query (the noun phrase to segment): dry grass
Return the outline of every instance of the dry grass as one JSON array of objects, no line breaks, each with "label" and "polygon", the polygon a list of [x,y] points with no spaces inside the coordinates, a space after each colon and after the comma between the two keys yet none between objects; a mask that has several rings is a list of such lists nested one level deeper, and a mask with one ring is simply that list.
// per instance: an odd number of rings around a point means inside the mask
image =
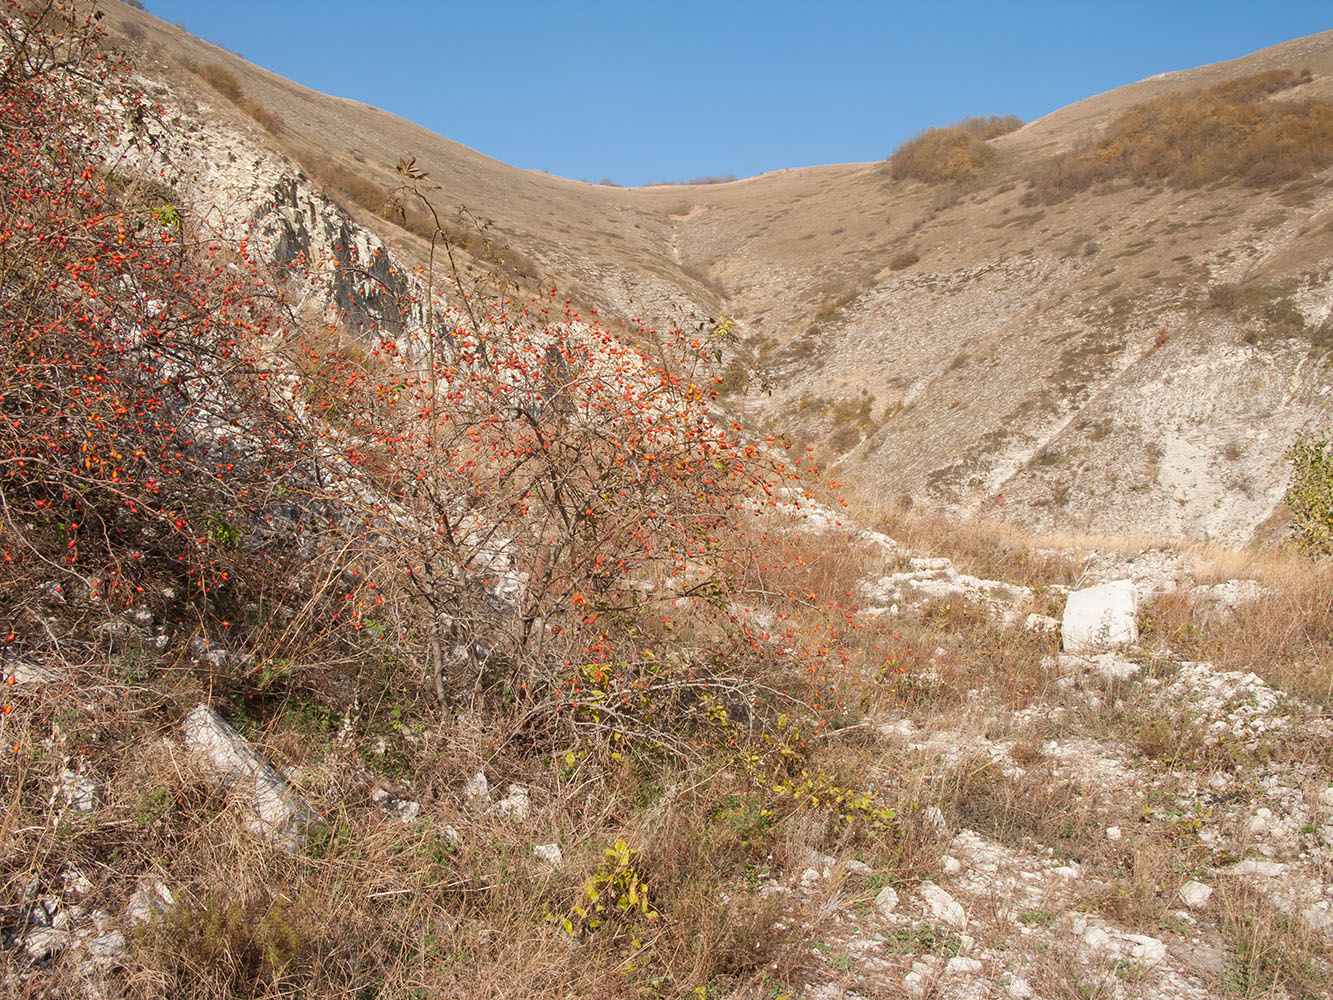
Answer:
[{"label": "dry grass", "polygon": [[1222,927],[1234,940],[1233,960],[1221,975],[1218,986],[1228,994],[1246,998],[1294,997],[1311,998],[1327,996],[1331,983],[1326,943],[1275,908],[1256,891],[1240,886],[1223,890],[1219,904]]},{"label": "dry grass", "polygon": [[946,184],[965,185],[975,180],[980,170],[995,154],[986,142],[1023,126],[1022,120],[1013,115],[966,118],[943,128],[929,128],[900,145],[888,159],[889,173],[896,180],[918,180],[930,184]]},{"label": "dry grass", "polygon": [[1283,70],[1246,77],[1192,93],[1174,94],[1134,106],[1112,124],[1106,135],[1089,149],[1064,156],[1031,178],[1023,202],[1029,205],[1059,203],[1097,184],[1122,178],[1138,184],[1166,184],[1181,188],[1195,188],[1220,181],[1237,180],[1251,187],[1272,187],[1299,179],[1333,164],[1333,102],[1317,99],[1298,101],[1269,99],[1275,94],[1310,81],[1310,74]]},{"label": "dry grass", "polygon": [[1266,590],[1258,600],[1240,605],[1233,613],[1220,612],[1213,603],[1200,600],[1188,590],[1159,598],[1145,614],[1144,643],[1165,643],[1181,657],[1211,662],[1223,669],[1257,673],[1269,683],[1318,706],[1333,706],[1333,565],[1326,560],[1318,565],[1293,554],[1272,556],[1242,568],[1235,575],[1259,580]]}]

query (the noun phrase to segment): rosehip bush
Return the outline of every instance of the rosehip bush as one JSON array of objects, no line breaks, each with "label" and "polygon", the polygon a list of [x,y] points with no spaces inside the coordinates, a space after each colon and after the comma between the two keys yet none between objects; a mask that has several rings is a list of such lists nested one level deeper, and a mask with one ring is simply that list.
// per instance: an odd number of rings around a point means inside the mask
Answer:
[{"label": "rosehip bush", "polygon": [[[116,172],[124,148],[148,142],[159,111],[136,90],[128,66],[103,45],[95,19],[53,3],[35,12],[11,1],[1,30],[0,175],[0,513],[9,593],[59,586],[116,609],[176,594],[204,625],[253,608],[233,635],[269,657],[312,648],[311,638],[386,645],[394,660],[413,664],[447,709],[506,712],[508,741],[619,758],[629,754],[689,755],[770,735],[781,712],[821,708],[830,695],[850,612],[782,581],[782,528],[805,504],[799,465],[772,442],[755,442],[715,407],[716,330],[658,329],[633,321],[613,330],[550,290],[539,296],[485,280],[497,271],[469,264],[436,217],[428,262],[412,280],[377,293],[402,322],[366,327],[336,313],[300,319],[283,304],[284,281],[252,246],[205,237],[169,187]],[[31,599],[9,601],[11,641],[41,632]],[[399,197],[429,207],[423,174],[405,160]],[[288,609],[281,621],[263,615],[275,605]],[[345,267],[370,273],[354,254]]]}]

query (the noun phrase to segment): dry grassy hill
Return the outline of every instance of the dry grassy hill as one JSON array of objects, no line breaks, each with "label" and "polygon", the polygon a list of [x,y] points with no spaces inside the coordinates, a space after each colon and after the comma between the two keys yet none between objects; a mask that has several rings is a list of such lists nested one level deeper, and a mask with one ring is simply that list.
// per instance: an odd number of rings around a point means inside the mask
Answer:
[{"label": "dry grassy hill", "polygon": [[[1332,34],[1103,95],[1001,136],[1002,120],[929,133],[887,163],[794,170],[723,184],[618,191],[513,170],[383,113],[302,90],[125,6],[105,4],[131,62],[116,67],[89,7],[14,3],[0,40],[0,682],[0,997],[675,998],[682,1000],[978,1000],[1316,1000],[1333,981],[1333,564],[1297,547],[1148,542],[1123,533],[1270,535],[1292,436],[1327,419]],[[430,213],[383,207],[406,153],[431,175],[456,254],[422,272]],[[618,319],[730,318],[743,337],[715,366],[717,337],[616,330]],[[495,221],[510,279],[542,302],[497,289],[477,217],[453,218],[458,201]],[[1043,536],[958,510],[1121,535]]]},{"label": "dry grassy hill", "polygon": [[[990,142],[994,156],[962,186],[892,179],[882,163],[789,169],[729,183],[620,189],[516,170],[375,108],[314,93],[127,7],[111,19],[179,95],[237,88],[235,113],[266,124],[273,146],[292,155],[402,253],[420,255],[422,240],[372,214],[400,156],[409,152],[441,187],[432,197],[446,218],[460,205],[494,222],[493,234],[531,285],[551,283],[580,303],[629,317],[734,317],[745,346],[723,387],[733,408],[753,423],[837,462],[880,496],[1008,519],[1033,527],[1213,538],[1236,544],[1271,535],[1285,480],[1284,449],[1299,429],[1325,422],[1329,379],[1321,359],[1329,341],[1333,182],[1325,168],[1287,183],[1254,187],[1226,178],[1200,187],[1112,180],[1056,204],[1034,203],[1028,186],[1053,158],[1085,145],[1134,105],[1273,70],[1310,71],[1309,81],[1269,99],[1304,100],[1333,97],[1333,32],[1299,39],[1230,62],[1160,75],[1071,105]],[[1215,286],[1238,286],[1231,300],[1208,295]]]}]

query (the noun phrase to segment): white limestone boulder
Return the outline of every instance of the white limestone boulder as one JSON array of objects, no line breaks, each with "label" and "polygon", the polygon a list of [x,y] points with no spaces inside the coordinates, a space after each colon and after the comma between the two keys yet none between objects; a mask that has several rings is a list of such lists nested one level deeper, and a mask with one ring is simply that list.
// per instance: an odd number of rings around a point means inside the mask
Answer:
[{"label": "white limestone boulder", "polygon": [[311,829],[320,823],[318,813],[284,775],[253,749],[249,742],[218,714],[201,703],[188,713],[182,723],[186,745],[193,751],[206,774],[214,781],[236,792],[247,804],[252,813],[249,827],[272,844],[294,854],[304,847]]},{"label": "white limestone boulder", "polygon": [[1132,580],[1118,580],[1072,592],[1068,596],[1061,625],[1062,647],[1066,652],[1092,652],[1122,647],[1136,642],[1138,638],[1136,589]]}]

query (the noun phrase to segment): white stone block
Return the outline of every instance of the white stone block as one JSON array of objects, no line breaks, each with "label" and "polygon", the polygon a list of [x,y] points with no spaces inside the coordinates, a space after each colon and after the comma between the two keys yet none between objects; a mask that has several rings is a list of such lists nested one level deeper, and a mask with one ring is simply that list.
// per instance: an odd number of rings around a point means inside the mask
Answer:
[{"label": "white stone block", "polygon": [[1136,591],[1132,580],[1119,580],[1073,592],[1067,598],[1062,623],[1062,649],[1071,652],[1087,652],[1122,647],[1138,640]]}]

